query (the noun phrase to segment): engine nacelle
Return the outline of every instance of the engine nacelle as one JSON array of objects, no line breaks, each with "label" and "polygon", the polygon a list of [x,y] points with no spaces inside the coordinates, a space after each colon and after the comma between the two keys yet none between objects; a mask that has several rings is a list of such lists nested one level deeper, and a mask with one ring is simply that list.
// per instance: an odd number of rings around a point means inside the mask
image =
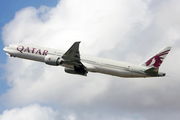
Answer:
[{"label": "engine nacelle", "polygon": [[72,68],[69,68],[65,67],[65,71],[66,73],[75,74],[86,76],[87,76],[87,71],[78,71]]},{"label": "engine nacelle", "polygon": [[44,62],[49,65],[57,66],[62,64],[62,61],[60,57],[59,56],[51,55],[47,55],[46,57],[45,55],[45,59]]}]

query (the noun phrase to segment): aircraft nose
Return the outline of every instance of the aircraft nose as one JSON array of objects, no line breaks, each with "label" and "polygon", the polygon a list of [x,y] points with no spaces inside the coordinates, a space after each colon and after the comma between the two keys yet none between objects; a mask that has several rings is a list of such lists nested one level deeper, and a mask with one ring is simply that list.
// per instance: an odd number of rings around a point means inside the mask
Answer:
[{"label": "aircraft nose", "polygon": [[6,53],[7,51],[7,47],[4,47],[3,49]]}]

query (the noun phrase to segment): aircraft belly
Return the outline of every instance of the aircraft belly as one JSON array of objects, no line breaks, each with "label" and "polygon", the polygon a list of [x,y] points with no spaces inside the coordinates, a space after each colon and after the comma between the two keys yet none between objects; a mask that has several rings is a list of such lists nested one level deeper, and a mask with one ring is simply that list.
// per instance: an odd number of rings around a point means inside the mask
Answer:
[{"label": "aircraft belly", "polygon": [[149,77],[147,75],[133,72],[129,70],[121,69],[116,69],[105,67],[100,67],[96,66],[96,68],[97,72],[106,74],[114,76],[125,77]]},{"label": "aircraft belly", "polygon": [[44,57],[46,56],[33,54],[25,53],[16,53],[18,54],[14,54],[16,58],[17,57],[26,59],[33,60],[41,62],[44,62]]},{"label": "aircraft belly", "polygon": [[129,73],[127,71],[115,69],[104,67],[100,66],[102,67],[96,66],[96,68],[97,72],[111,75],[115,76],[119,76],[124,77],[129,75]]}]

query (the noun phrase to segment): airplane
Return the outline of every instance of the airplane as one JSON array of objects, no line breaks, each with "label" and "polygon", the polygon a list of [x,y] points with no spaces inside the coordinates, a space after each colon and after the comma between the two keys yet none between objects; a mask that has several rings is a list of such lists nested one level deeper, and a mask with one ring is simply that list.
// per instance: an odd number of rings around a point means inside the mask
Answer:
[{"label": "airplane", "polygon": [[123,77],[133,78],[142,77],[162,77],[166,75],[166,73],[159,72],[159,68],[162,63],[167,55],[171,49],[171,47],[166,46],[154,55],[145,61],[138,65],[129,63],[123,62],[107,59],[95,57],[84,55],[80,55],[79,48],[80,41],[78,41],[73,44],[66,52],[59,50],[48,48],[31,45],[23,44],[11,44],[3,48],[7,55],[11,57],[16,57],[31,60],[42,62],[44,62],[49,65],[56,66],[61,66],[65,67],[65,72],[67,73],[86,76],[88,72],[94,72],[106,74],[114,76]]}]

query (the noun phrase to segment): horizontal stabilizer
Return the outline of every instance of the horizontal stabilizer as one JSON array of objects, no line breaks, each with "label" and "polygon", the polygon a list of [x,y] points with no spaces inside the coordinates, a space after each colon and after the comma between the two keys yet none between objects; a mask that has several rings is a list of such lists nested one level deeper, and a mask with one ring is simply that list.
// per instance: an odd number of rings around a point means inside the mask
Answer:
[{"label": "horizontal stabilizer", "polygon": [[155,74],[153,73],[158,73],[158,68],[153,67],[151,68],[150,68],[144,71],[146,73],[148,73],[153,74],[151,73]]}]

